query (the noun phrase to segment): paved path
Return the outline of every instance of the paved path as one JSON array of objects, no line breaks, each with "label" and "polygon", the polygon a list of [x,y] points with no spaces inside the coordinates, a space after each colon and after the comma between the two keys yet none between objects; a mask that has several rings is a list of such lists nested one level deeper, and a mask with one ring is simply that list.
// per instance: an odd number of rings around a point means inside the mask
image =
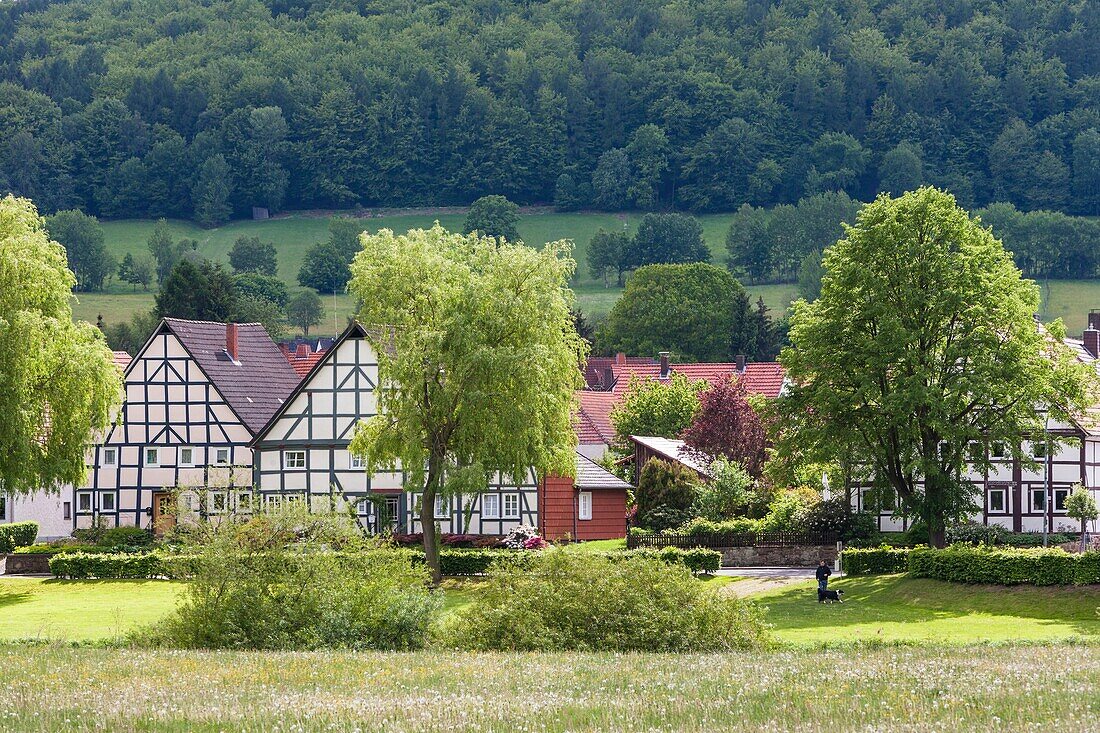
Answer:
[{"label": "paved path", "polygon": [[[736,577],[744,579],[722,587],[721,592],[738,597],[747,597],[797,584],[805,584],[809,593],[811,591],[816,568],[790,567],[774,567],[770,568],[753,567],[749,568],[723,568],[716,573],[719,575]],[[840,577],[842,573],[834,572],[832,579]]]}]

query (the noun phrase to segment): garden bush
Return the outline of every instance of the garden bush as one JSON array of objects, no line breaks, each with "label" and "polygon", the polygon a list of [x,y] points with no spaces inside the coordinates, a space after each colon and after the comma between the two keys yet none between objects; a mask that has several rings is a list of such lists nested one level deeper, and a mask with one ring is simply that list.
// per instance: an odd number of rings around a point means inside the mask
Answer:
[{"label": "garden bush", "polygon": [[909,572],[912,576],[972,584],[1016,585],[1022,584],[1043,585],[1100,584],[1100,553],[1094,552],[1071,554],[1059,548],[1006,549],[958,544],[944,549],[916,548],[909,553]]},{"label": "garden bush", "polygon": [[681,464],[653,458],[647,461],[641,470],[635,495],[637,508],[636,521],[638,525],[657,531],[678,526],[692,517],[691,507],[695,497],[698,478],[694,472]]},{"label": "garden bush", "polygon": [[151,531],[139,527],[121,526],[105,530],[99,538],[96,544],[101,547],[137,548],[151,546],[155,540]]},{"label": "garden bush", "polygon": [[59,552],[49,559],[50,571],[55,577],[73,579],[131,579],[176,578],[186,577],[190,569],[185,559],[152,552],[140,553],[74,552]]},{"label": "garden bush", "polygon": [[908,555],[910,551],[908,548],[897,548],[883,545],[877,548],[855,549],[845,549],[841,555],[841,564],[843,572],[848,575],[859,575],[901,573],[906,572],[908,568]]},{"label": "garden bush", "polygon": [[33,545],[36,541],[39,529],[39,523],[31,521],[0,525],[0,554],[12,553],[18,547]]},{"label": "garden bush", "polygon": [[177,648],[294,649],[346,648],[399,650],[419,648],[425,643],[442,607],[442,597],[429,589],[427,570],[410,560],[410,551],[371,544],[361,535],[353,520],[341,514],[311,514],[299,507],[285,507],[238,524],[224,523],[208,530],[195,563],[195,571],[175,612],[138,637],[147,644]]},{"label": "garden bush", "polygon": [[835,533],[843,541],[868,541],[874,539],[879,533],[874,515],[864,513],[853,513],[848,501],[842,498],[835,498],[812,504],[803,510],[799,518],[802,531],[810,532]]},{"label": "garden bush", "polygon": [[743,517],[717,522],[700,517],[695,518],[668,532],[672,534],[686,534],[692,536],[719,534],[755,534],[761,531],[762,520]]},{"label": "garden bush", "polygon": [[481,650],[582,650],[626,652],[639,651],[721,651],[756,647],[765,642],[766,634],[762,613],[750,602],[712,592],[686,569],[641,554],[614,559],[596,554],[554,550],[533,554],[522,569],[505,562],[493,566],[485,586],[470,605],[448,625],[444,638],[460,647]]}]

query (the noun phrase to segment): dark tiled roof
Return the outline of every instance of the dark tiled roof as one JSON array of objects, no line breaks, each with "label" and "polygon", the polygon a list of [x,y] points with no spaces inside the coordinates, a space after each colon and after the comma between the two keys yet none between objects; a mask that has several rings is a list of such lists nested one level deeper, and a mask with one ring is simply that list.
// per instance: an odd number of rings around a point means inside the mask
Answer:
[{"label": "dark tiled roof", "polygon": [[124,351],[113,351],[113,363],[124,373],[132,360],[132,358],[128,352]]},{"label": "dark tiled roof", "polygon": [[226,323],[195,321],[167,318],[163,322],[177,337],[207,375],[215,387],[253,434],[260,430],[295,388],[300,380],[299,376],[259,323],[237,324],[238,341],[237,361],[230,360],[226,352]]},{"label": "dark tiled roof", "polygon": [[628,489],[632,488],[630,484],[620,479],[578,452],[576,456],[576,477],[574,481],[576,488],[584,490],[597,489]]}]

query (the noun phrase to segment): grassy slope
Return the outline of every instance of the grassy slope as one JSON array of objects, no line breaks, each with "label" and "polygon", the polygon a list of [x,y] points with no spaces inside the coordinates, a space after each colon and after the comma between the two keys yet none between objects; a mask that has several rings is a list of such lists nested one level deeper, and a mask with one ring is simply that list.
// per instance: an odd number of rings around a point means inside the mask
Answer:
[{"label": "grassy slope", "polygon": [[829,587],[845,590],[844,604],[817,604],[815,584],[811,581],[759,596],[759,602],[768,606],[768,617],[779,640],[799,643],[868,640],[911,640],[968,643],[979,641],[1042,640],[1085,636],[1100,641],[1100,592],[1095,588],[1047,588],[1025,587],[1002,588],[960,585],[930,580],[908,579],[900,575],[840,579]]},{"label": "grassy slope", "polygon": [[[200,251],[216,260],[225,261],[234,241],[240,236],[257,236],[278,246],[281,278],[297,290],[296,276],[308,246],[327,237],[327,217],[293,215],[265,221],[237,221],[215,229],[202,229],[188,222],[170,222],[176,236],[197,239]],[[538,211],[521,216],[520,230],[525,240],[534,245],[561,238],[574,239],[579,270],[573,284],[582,310],[591,317],[607,313],[622,292],[616,288],[607,289],[590,277],[585,264],[587,242],[599,228],[622,228],[634,232],[642,216],[638,214],[560,213]],[[1053,281],[1042,284],[1043,301],[1041,314],[1045,320],[1063,317],[1071,334],[1078,334],[1084,327],[1087,310],[1100,306],[1100,281]],[[128,319],[134,312],[151,307],[152,293],[133,293],[130,287],[115,282],[107,293],[83,294],[74,308],[75,316],[93,322],[100,313],[110,322]],[[155,222],[140,220],[104,222],[109,249],[118,257],[143,251]],[[398,231],[429,226],[437,219],[448,228],[459,229],[464,218],[462,214],[447,213],[436,216],[425,214],[398,214],[362,219],[365,230],[372,231],[385,227]],[[725,260],[724,240],[731,214],[701,216],[705,237],[717,263]],[[760,295],[774,312],[781,313],[798,294],[794,284],[754,286],[749,289],[754,297]],[[355,306],[349,297],[325,298],[327,312],[319,333],[335,333]]]},{"label": "grassy slope", "polygon": [[14,731],[222,731],[226,730],[357,731],[681,731],[687,733],[726,730],[797,731],[948,731],[1095,730],[1095,693],[1100,685],[1100,645],[970,647],[947,654],[940,648],[866,648],[825,655],[816,650],[789,650],[708,655],[385,653],[246,653],[14,647],[0,648],[0,729]]},{"label": "grassy slope", "polygon": [[[292,215],[266,221],[238,221],[213,229],[202,229],[188,222],[170,221],[174,236],[192,238],[199,242],[199,251],[217,261],[227,261],[228,252],[238,237],[257,236],[276,245],[279,253],[280,276],[296,291],[296,277],[305,253],[311,245],[327,238],[327,217]],[[599,228],[635,230],[641,218],[638,214],[570,213],[536,212],[522,215],[520,231],[525,241],[538,245],[557,239],[567,238],[575,241],[578,270],[574,283],[581,309],[587,314],[597,316],[607,313],[622,291],[616,288],[605,288],[590,277],[585,264],[587,243]],[[106,293],[82,294],[74,306],[75,317],[94,322],[100,314],[110,323],[129,319],[133,313],[151,307],[153,293],[134,292],[130,286],[115,282]],[[108,248],[120,260],[126,253],[144,252],[155,222],[141,220],[104,222]],[[367,232],[387,227],[400,232],[417,227],[429,227],[437,218],[444,227],[461,229],[464,215],[448,213],[436,216],[424,214],[400,214],[360,219]],[[714,261],[721,262],[725,258],[724,239],[731,215],[701,216],[705,237],[714,254]],[[331,334],[338,330],[355,305],[348,296],[325,297],[326,315],[318,334]],[[788,285],[754,287],[753,292],[762,296],[771,309],[782,312],[796,295],[795,287]]]}]

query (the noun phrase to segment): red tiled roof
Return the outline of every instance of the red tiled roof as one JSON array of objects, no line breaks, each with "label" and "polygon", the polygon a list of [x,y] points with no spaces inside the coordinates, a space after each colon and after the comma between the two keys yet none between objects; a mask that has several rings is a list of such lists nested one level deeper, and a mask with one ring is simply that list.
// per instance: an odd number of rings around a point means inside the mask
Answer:
[{"label": "red tiled roof", "polygon": [[[576,427],[580,444],[609,444],[616,436],[610,421],[611,409],[624,397],[632,378],[657,381],[660,377],[660,364],[655,360],[637,357],[616,358],[599,357],[590,360],[586,366],[586,381],[591,385],[602,384],[604,369],[611,368],[614,372],[614,386],[610,391],[586,390],[577,392],[580,407]],[[744,380],[747,392],[774,398],[779,396],[785,375],[782,366],[775,362],[746,363],[744,372],[738,373],[737,363],[692,363],[670,364],[672,374],[682,374],[692,381],[704,380],[713,385],[728,375]],[[594,374],[600,378],[594,382],[588,379],[594,360],[597,366]]]},{"label": "red tiled roof", "polygon": [[611,392],[599,392],[583,390],[576,393],[580,406],[576,421],[576,429],[580,445],[586,445],[608,444],[615,438],[615,432],[610,422],[610,414],[611,410],[621,397]]},{"label": "red tiled roof", "polygon": [[318,362],[322,359],[326,352],[322,350],[310,352],[303,356],[296,353],[291,353],[283,352],[286,358],[295,371],[300,377],[304,377],[313,367]]},{"label": "red tiled roof", "polygon": [[131,355],[125,351],[113,351],[113,362],[121,371],[125,371],[132,360]]}]

